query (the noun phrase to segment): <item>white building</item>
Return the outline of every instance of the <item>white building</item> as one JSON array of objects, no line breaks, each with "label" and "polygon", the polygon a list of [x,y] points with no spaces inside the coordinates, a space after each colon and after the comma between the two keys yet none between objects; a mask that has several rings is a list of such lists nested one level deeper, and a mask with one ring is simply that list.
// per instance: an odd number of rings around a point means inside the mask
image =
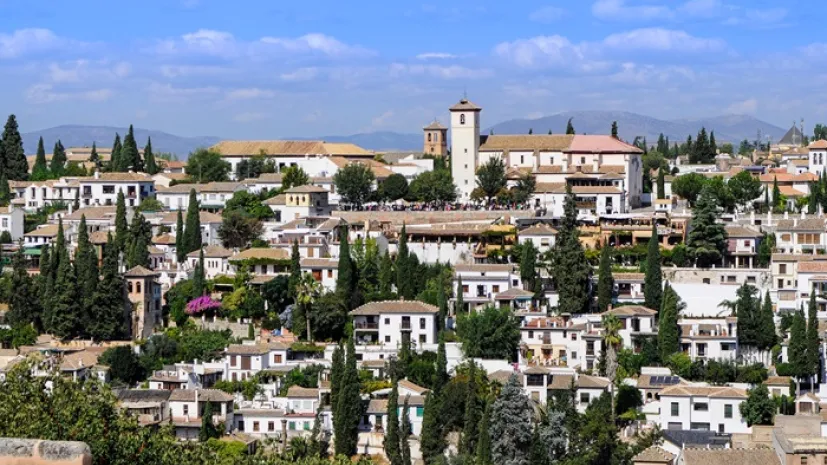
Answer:
[{"label": "white building", "polygon": [[78,178],[78,182],[80,190],[80,206],[116,205],[118,193],[122,192],[125,198],[126,207],[136,207],[146,198],[155,195],[154,180],[148,175],[144,173],[119,173],[115,172],[105,173],[95,172],[94,176],[90,177]]},{"label": "white building", "polygon": [[77,177],[63,177],[57,180],[35,181],[10,181],[9,184],[12,191],[17,199],[23,199],[25,211],[35,211],[48,205],[60,203],[67,205],[75,201],[79,193],[79,185]]},{"label": "white building", "polygon": [[661,411],[659,425],[661,429],[669,429],[715,431],[722,433],[750,433],[751,429],[741,417],[739,405],[748,398],[745,390],[729,387],[695,386],[677,385],[660,390]]},{"label": "white building", "polygon": [[619,334],[623,340],[623,344],[624,348],[632,349],[637,347],[636,337],[643,336],[655,336],[657,333],[655,327],[655,318],[657,312],[642,306],[636,306],[632,305],[613,308],[603,314],[611,314],[617,317],[621,324]]},{"label": "white building", "polygon": [[454,296],[462,294],[464,302],[470,310],[493,303],[497,294],[513,288],[522,288],[519,274],[514,264],[468,264],[466,265],[455,265],[454,270],[454,276],[453,287],[455,291]]},{"label": "white building", "polygon": [[[217,245],[209,246],[203,248],[204,256],[204,264],[205,278],[212,279],[219,275],[228,275],[230,272],[229,258],[234,254],[233,251]],[[186,256],[191,269],[195,269],[200,258],[200,251],[193,251]]]},{"label": "white building", "polygon": [[245,191],[246,187],[244,184],[235,182],[211,182],[200,186],[200,192],[199,201],[202,209],[217,210],[223,209],[236,192]]},{"label": "white building", "polygon": [[606,378],[597,377],[578,373],[570,368],[554,368],[532,367],[522,371],[523,389],[530,398],[544,405],[549,401],[549,397],[556,392],[569,391],[573,385],[576,391],[574,402],[577,410],[583,413],[593,401],[597,400],[603,393],[608,391],[610,381]]},{"label": "white building", "polygon": [[325,292],[331,292],[335,290],[336,282],[338,275],[338,260],[327,258],[302,258],[300,261],[302,274],[307,273],[312,275],[316,281],[321,284]]},{"label": "white building", "polygon": [[[199,220],[201,229],[203,245],[220,245],[221,241],[218,235],[218,230],[222,223],[223,219],[220,215],[211,212],[199,211]],[[159,226],[165,227],[174,234],[178,235],[177,226],[177,212],[169,212],[162,215],[159,221]],[[186,213],[183,213],[183,220],[186,221]]]},{"label": "white building", "polygon": [[809,151],[808,159],[809,163],[809,172],[816,175],[822,174],[827,166],[827,141],[823,140],[813,141],[808,147]]},{"label": "white building", "polygon": [[170,395],[168,403],[170,410],[172,423],[175,428],[176,437],[183,440],[198,440],[202,422],[202,416],[207,403],[211,404],[214,424],[224,424],[225,433],[232,431],[233,419],[234,397],[222,391],[210,389],[175,389]]},{"label": "white building", "polygon": [[776,244],[775,249],[779,252],[793,254],[811,254],[817,250],[827,250],[827,234],[825,234],[825,218],[798,218],[786,219],[778,221],[775,231]]},{"label": "white building", "polygon": [[272,342],[264,344],[238,344],[230,345],[225,351],[225,356],[222,361],[224,368],[224,381],[241,381],[249,379],[261,371],[276,367],[283,367],[287,365],[287,357],[288,347],[282,343]]},{"label": "white building", "polygon": [[[625,192],[617,187],[606,185],[595,185],[591,186],[573,186],[571,191],[575,195],[578,217],[593,217],[627,212]],[[564,217],[564,204],[567,193],[565,184],[551,183],[543,183],[536,186],[532,199],[532,204],[537,208],[543,208],[553,217]]]},{"label": "white building", "polygon": [[17,242],[24,234],[24,227],[25,215],[23,209],[14,203],[10,203],[10,205],[4,207],[0,207],[0,233],[7,232],[11,235],[12,241]]},{"label": "white building", "polygon": [[734,361],[738,354],[737,329],[737,318],[733,317],[726,318],[681,320],[678,322],[681,332],[680,342],[682,351],[689,356],[692,361],[698,360],[703,361],[711,360],[720,361]]},{"label": "white building", "polygon": [[293,187],[289,189],[282,195],[277,196],[265,202],[273,211],[276,217],[276,222],[285,221],[291,221],[303,217],[325,217],[330,216],[332,209],[328,202],[329,192],[323,187],[311,185]]},{"label": "white building", "polygon": [[418,346],[437,343],[437,318],[440,310],[436,307],[422,302],[401,300],[399,301],[386,301],[374,302],[363,305],[350,312],[353,317],[354,336],[359,344],[379,342],[388,345],[397,346],[402,342],[403,332],[407,332],[413,345]]},{"label": "white building", "polygon": [[35,247],[50,244],[56,239],[58,231],[58,224],[46,224],[39,226],[34,230],[24,234],[24,245],[27,247]]},{"label": "white building", "polygon": [[532,243],[534,248],[541,254],[548,252],[555,245],[556,241],[557,230],[545,224],[540,223],[520,231],[518,233],[519,242],[523,244],[528,242]]}]

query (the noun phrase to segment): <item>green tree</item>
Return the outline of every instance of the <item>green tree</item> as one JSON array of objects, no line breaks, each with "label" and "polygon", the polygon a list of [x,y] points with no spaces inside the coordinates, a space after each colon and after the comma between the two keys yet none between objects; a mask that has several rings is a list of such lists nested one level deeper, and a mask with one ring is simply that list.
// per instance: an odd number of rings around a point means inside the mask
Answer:
[{"label": "green tree", "polygon": [[680,344],[681,330],[678,324],[679,312],[684,308],[685,304],[681,301],[679,296],[667,282],[664,288],[658,322],[658,333],[657,338],[661,361],[666,363],[673,354],[680,352]]},{"label": "green tree", "polygon": [[688,202],[693,207],[701,191],[706,183],[706,179],[702,174],[696,173],[688,173],[675,178],[672,184],[672,192]]},{"label": "green tree", "polygon": [[776,408],[775,402],[769,394],[767,386],[763,383],[759,383],[752,389],[748,390],[748,399],[739,405],[739,410],[743,419],[746,421],[748,426],[759,425],[773,425]]},{"label": "green tree", "polygon": [[486,402],[482,417],[479,423],[479,438],[477,444],[475,458],[476,465],[493,465],[491,453],[491,438],[489,428],[491,421],[491,402]]},{"label": "green tree", "polygon": [[409,438],[412,433],[412,425],[410,419],[410,412],[408,396],[406,396],[403,405],[403,409],[400,424],[400,443],[402,463],[404,465],[412,465],[410,446]]},{"label": "green tree", "polygon": [[214,423],[212,402],[206,401],[202,414],[202,424],[199,433],[199,441],[203,443],[213,438],[217,438],[221,436],[221,434],[216,427]]},{"label": "green tree", "polygon": [[454,314],[459,315],[465,311],[464,298],[463,286],[462,281],[462,277],[459,275],[457,284],[456,297],[454,304]]},{"label": "green tree", "polygon": [[108,366],[111,379],[124,386],[131,387],[137,383],[145,379],[146,375],[145,371],[133,349],[129,346],[119,346],[109,348],[100,355],[99,362],[103,365]]},{"label": "green tree", "polygon": [[[56,246],[59,262],[56,277],[52,291],[54,295],[51,300],[51,333],[64,340],[70,339],[78,335],[79,327],[81,323],[81,312],[80,297],[75,270],[70,261],[64,244],[63,246]],[[59,223],[58,237],[63,237],[63,230],[62,219]],[[61,243],[66,244],[64,239]]]},{"label": "green tree", "polygon": [[116,244],[119,252],[126,252],[125,248],[128,240],[128,225],[126,215],[125,197],[124,196],[123,191],[119,191],[117,196],[116,205],[115,230],[116,235],[115,236]]},{"label": "green tree", "polygon": [[185,234],[182,211],[178,208],[177,213],[175,236],[176,259],[178,263],[183,263],[186,259],[187,253],[185,243]]},{"label": "green tree", "polygon": [[375,176],[369,167],[360,163],[350,163],[343,168],[339,169],[333,178],[334,183],[337,190],[340,194],[343,202],[359,208],[368,201],[370,197]]},{"label": "green tree", "polygon": [[151,137],[148,137],[147,142],[144,148],[143,154],[144,162],[144,168],[146,173],[150,175],[155,175],[160,171],[156,162],[151,143]]},{"label": "green tree", "polygon": [[586,259],[582,245],[579,238],[579,230],[577,226],[577,211],[574,195],[571,190],[571,186],[567,184],[564,205],[564,216],[561,221],[555,246],[552,252],[552,268],[559,294],[559,301],[558,310],[562,313],[582,313],[587,310],[590,298],[588,290],[591,271],[591,267]]},{"label": "green tree", "polygon": [[731,178],[727,183],[728,188],[732,195],[735,203],[740,206],[745,207],[752,202],[760,197],[762,189],[760,180],[755,177],[748,171],[741,171]]},{"label": "green tree", "polygon": [[284,190],[291,188],[310,184],[310,177],[300,166],[289,166],[282,174],[282,186]]},{"label": "green tree", "polygon": [[759,330],[759,347],[761,350],[768,351],[772,349],[778,342],[777,330],[774,319],[774,314],[772,302],[769,293],[768,289],[765,294],[763,304],[760,311],[758,326]]},{"label": "green tree", "polygon": [[85,215],[82,215],[78,231],[78,246],[75,255],[75,266],[77,271],[78,283],[81,289],[84,308],[84,316],[87,318],[87,322],[93,318],[91,309],[99,280],[98,259],[97,254],[94,247],[89,240],[86,219]]},{"label": "green tree", "polygon": [[467,457],[474,457],[479,439],[480,420],[483,414],[483,407],[480,402],[477,392],[476,376],[477,368],[475,363],[472,360],[469,364],[467,394],[465,399],[463,421],[463,429],[459,448],[459,452]]},{"label": "green tree", "polygon": [[294,239],[291,249],[291,262],[290,266],[289,289],[288,291],[291,297],[295,297],[296,290],[300,281],[302,276],[301,265],[301,258],[298,241]]},{"label": "green tree", "polygon": [[772,254],[775,248],[775,235],[772,233],[765,233],[759,244],[757,255],[758,266],[764,268],[769,267]]},{"label": "green tree", "polygon": [[491,443],[492,463],[516,465],[529,465],[529,454],[531,449],[533,433],[532,423],[534,412],[529,400],[523,392],[521,383],[516,375],[512,375],[493,404],[491,410],[490,434],[492,439]]},{"label": "green tree", "polygon": [[525,205],[529,203],[536,189],[536,178],[529,173],[524,173],[517,179],[517,184],[513,190],[514,192],[514,201],[519,205]]},{"label": "green tree", "polygon": [[15,115],[11,114],[7,119],[0,141],[0,161],[2,161],[1,171],[5,173],[7,179],[12,180],[27,180],[29,167],[23,146],[23,142]]},{"label": "green tree", "polygon": [[773,210],[777,212],[782,212],[786,210],[786,199],[781,193],[778,184],[777,177],[776,175],[773,179],[772,198]]},{"label": "green tree", "polygon": [[207,182],[219,182],[229,180],[229,176],[231,169],[231,165],[222,158],[220,153],[210,149],[200,148],[190,154],[187,163],[186,172],[200,183]]},{"label": "green tree", "polygon": [[661,306],[663,279],[661,267],[661,257],[657,224],[653,221],[651,236],[648,245],[646,263],[646,270],[644,284],[644,294],[645,300],[644,305],[649,308],[655,310],[659,310]]},{"label": "green tree", "polygon": [[49,170],[47,164],[43,139],[42,136],[39,138],[35,161],[33,166],[31,179],[34,181],[42,181],[48,179],[50,176]]},{"label": "green tree", "polygon": [[109,171],[118,171],[119,164],[121,163],[120,159],[121,159],[122,144],[120,136],[117,132],[116,134],[111,152],[110,160],[109,165]]},{"label": "green tree", "polygon": [[117,171],[125,172],[131,170],[138,172],[143,171],[143,164],[134,134],[134,130],[132,125],[130,125],[127,134],[124,138],[119,161],[120,165],[118,166]]},{"label": "green tree", "polygon": [[806,336],[807,340],[806,345],[806,353],[808,370],[808,374],[815,384],[818,380],[818,376],[820,365],[820,351],[821,346],[819,334],[817,314],[818,310],[816,299],[815,292],[811,292],[808,308],[808,314]]},{"label": "green tree", "polygon": [[398,384],[396,378],[392,382],[392,390],[388,397],[387,414],[387,419],[384,437],[384,447],[385,453],[391,465],[402,465],[402,461],[400,445],[399,428]]},{"label": "green tree", "polygon": [[409,185],[409,199],[419,201],[431,205],[442,205],[442,204],[455,201],[457,197],[457,189],[448,170],[434,170],[432,171],[427,171],[416,176]]},{"label": "green tree", "polygon": [[789,337],[788,358],[792,369],[792,373],[798,382],[809,374],[809,369],[807,355],[807,332],[805,319],[803,315],[803,311],[795,311]]},{"label": "green tree", "polygon": [[573,118],[569,118],[566,129],[566,135],[576,135],[575,130],[573,126],[572,121]]},{"label": "green tree", "polygon": [[716,176],[706,181],[705,188],[709,191],[716,201],[718,206],[725,211],[730,212],[734,210],[736,206],[733,196],[727,184],[724,180],[722,176]]},{"label": "green tree", "polygon": [[692,229],[689,234],[688,247],[689,256],[693,257],[699,267],[706,268],[720,263],[727,246],[727,235],[724,226],[717,222],[718,214],[718,205],[708,189],[703,189],[693,210]]},{"label": "green tree", "polygon": [[348,340],[344,367],[340,380],[337,397],[337,404],[335,408],[334,421],[335,454],[339,455],[352,456],[356,451],[358,436],[358,427],[362,414],[362,404],[360,394],[360,385],[358,373],[354,342],[352,337]]},{"label": "green tree", "polygon": [[96,144],[93,140],[93,142],[88,161],[94,165],[94,171],[101,171],[101,163],[102,161],[97,151]]},{"label": "green tree", "polygon": [[60,140],[58,140],[54,145],[52,158],[50,163],[50,167],[51,177],[57,178],[63,175],[64,171],[65,171],[67,159],[66,155],[65,150]]},{"label": "green tree", "polygon": [[195,189],[190,190],[186,221],[184,232],[184,253],[185,255],[193,251],[201,249],[202,244],[202,240],[200,218],[200,208]]},{"label": "green tree", "polygon": [[403,198],[408,195],[408,183],[406,179],[402,174],[394,173],[387,178],[381,185],[381,199],[387,202],[392,202]]},{"label": "green tree", "polygon": [[618,126],[617,121],[613,121],[611,127],[611,136],[616,139],[618,139],[619,138],[618,133]]},{"label": "green tree", "polygon": [[597,293],[597,306],[600,313],[605,312],[611,304],[613,300],[614,285],[611,260],[612,260],[612,249],[609,245],[605,245],[601,251],[598,274]]},{"label": "green tree", "polygon": [[444,456],[444,451],[447,446],[443,432],[443,423],[440,418],[441,406],[441,400],[439,394],[432,392],[426,396],[423,415],[422,431],[420,435],[420,447],[422,456],[426,465],[438,464]]},{"label": "green tree", "polygon": [[334,350],[331,361],[331,374],[330,379],[331,383],[331,394],[330,398],[331,402],[331,406],[335,413],[338,408],[338,393],[341,387],[343,372],[344,374],[344,356],[345,358],[344,350],[340,342]]},{"label": "green tree", "polygon": [[126,333],[126,324],[124,310],[125,297],[124,292],[125,287],[123,279],[118,271],[118,251],[111,234],[108,233],[107,242],[103,250],[103,263],[101,269],[101,279],[94,294],[92,312],[94,316],[91,320],[88,330],[90,336],[97,340],[109,340],[121,338]]},{"label": "green tree", "polygon": [[490,204],[492,199],[502,190],[506,187],[505,165],[502,159],[498,157],[491,157],[488,161],[477,168],[476,173],[476,182],[478,189],[479,187],[487,198],[487,203]]},{"label": "green tree", "polygon": [[614,387],[617,381],[618,353],[622,345],[623,340],[620,335],[621,323],[615,314],[603,314],[602,320],[603,332],[602,338],[605,349],[606,367],[606,375],[611,382],[609,386],[610,390],[612,406],[612,423],[614,423]]},{"label": "green tree", "polygon": [[[5,206],[9,204],[11,200],[11,194],[8,180],[4,171],[0,175],[0,205]],[[3,232],[8,232],[7,230]]]},{"label": "green tree", "polygon": [[12,262],[11,287],[13,290],[9,297],[9,311],[6,317],[6,321],[10,326],[15,327],[28,324],[35,324],[39,322],[41,309],[37,306],[38,301],[37,292],[32,277],[28,274],[27,267],[27,263],[24,254],[24,249],[21,245],[13,255]]},{"label": "green tree", "polygon": [[392,285],[396,278],[394,273],[392,260],[388,251],[386,250],[385,254],[380,258],[378,277],[378,293],[380,299],[389,300],[393,293]]},{"label": "green tree", "polygon": [[349,310],[354,309],[358,304],[360,298],[357,294],[357,282],[356,269],[351,255],[348,236],[348,231],[346,226],[341,226],[339,230],[340,250],[338,264],[338,274],[336,282],[336,293],[345,304]]},{"label": "green tree", "polygon": [[293,310],[293,316],[292,327],[295,334],[300,335],[306,328],[306,336],[308,340],[312,341],[311,320],[309,316],[314,303],[318,298],[321,292],[321,285],[311,274],[305,273],[301,278],[297,286],[295,296],[295,301],[296,305]]},{"label": "green tree", "polygon": [[458,334],[462,343],[462,348],[466,356],[475,358],[494,359],[513,359],[520,340],[520,330],[516,319],[508,307],[498,308],[491,306],[487,306],[480,312],[461,315],[458,318]]},{"label": "green tree", "polygon": [[447,361],[444,332],[440,331],[439,336],[439,340],[436,364],[435,376],[433,386],[435,392],[440,393],[442,389],[449,381],[449,376],[447,370]]},{"label": "green tree", "polygon": [[192,285],[195,296],[201,296],[205,294],[206,287],[206,283],[204,265],[204,258],[203,249],[199,249],[199,259],[194,270],[193,277],[192,281],[194,281]]},{"label": "green tree", "polygon": [[240,211],[234,209],[230,210],[225,210],[222,216],[222,222],[218,230],[218,235],[222,242],[222,245],[227,248],[247,248],[252,242],[260,237],[263,232],[263,226],[260,220],[253,217],[249,217]]}]

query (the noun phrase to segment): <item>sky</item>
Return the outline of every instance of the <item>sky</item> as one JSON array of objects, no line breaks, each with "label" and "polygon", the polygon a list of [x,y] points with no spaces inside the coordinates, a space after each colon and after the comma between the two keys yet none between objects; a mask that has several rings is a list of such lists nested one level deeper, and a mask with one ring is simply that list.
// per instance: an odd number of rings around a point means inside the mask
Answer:
[{"label": "sky", "polygon": [[0,0],[0,114],[16,113],[23,133],[64,124],[127,126],[163,130],[177,135],[267,139],[389,131],[416,133],[435,118],[447,122],[447,109],[464,95],[482,107],[483,127],[512,118],[533,118],[571,110],[623,110],[670,120],[745,113],[786,128],[803,117],[807,128],[827,120],[827,36],[823,32],[823,0],[699,0],[677,1],[627,0],[510,1],[496,0],[299,0],[145,0],[138,2],[91,0]]}]

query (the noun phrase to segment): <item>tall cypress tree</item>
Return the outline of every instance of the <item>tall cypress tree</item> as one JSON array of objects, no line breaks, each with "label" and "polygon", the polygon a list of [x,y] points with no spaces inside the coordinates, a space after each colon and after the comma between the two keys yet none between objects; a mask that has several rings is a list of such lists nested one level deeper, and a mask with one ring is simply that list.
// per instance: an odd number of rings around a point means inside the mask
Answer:
[{"label": "tall cypress tree", "polygon": [[782,202],[782,196],[778,185],[777,176],[774,176],[773,180],[772,203],[774,209],[782,210],[782,211],[786,209]]},{"label": "tall cypress tree", "polygon": [[444,452],[447,445],[443,433],[443,420],[441,417],[441,394],[434,392],[427,394],[424,407],[422,429],[420,436],[420,447],[422,456],[426,465],[432,465],[438,463],[440,459],[444,456]]},{"label": "tall cypress tree", "polygon": [[613,300],[614,283],[613,279],[611,262],[612,248],[607,244],[602,248],[600,257],[597,288],[597,305],[599,313],[605,312],[611,304]]},{"label": "tall cypress tree", "polygon": [[808,376],[810,371],[807,358],[807,332],[805,319],[802,310],[794,312],[793,320],[790,332],[788,351],[788,357],[792,370],[794,376],[798,383],[803,378]]},{"label": "tall cypress tree", "polygon": [[579,230],[577,224],[577,211],[574,194],[572,193],[571,186],[567,184],[564,205],[564,215],[562,219],[553,253],[553,275],[558,287],[559,301],[558,309],[560,313],[578,314],[586,311],[590,300],[589,287],[591,268],[588,263],[579,236]]},{"label": "tall cypress tree", "polygon": [[395,276],[393,273],[393,264],[389,253],[387,250],[380,260],[378,278],[379,282],[378,291],[381,300],[389,300],[392,293],[392,284],[395,280]]},{"label": "tall cypress tree", "polygon": [[340,342],[334,350],[331,363],[331,375],[330,379],[331,389],[331,405],[335,414],[338,404],[338,393],[341,387],[341,381],[344,371],[344,350]]},{"label": "tall cypress tree", "polygon": [[534,288],[534,281],[537,276],[536,268],[537,252],[532,241],[527,241],[523,243],[522,252],[520,259],[520,276],[523,283],[524,289],[529,290]]},{"label": "tall cypress tree", "polygon": [[410,419],[409,396],[406,396],[403,405],[402,415],[400,421],[400,433],[399,433],[402,464],[405,465],[412,465],[410,446],[409,438],[412,433],[412,425]]},{"label": "tall cypress tree", "polygon": [[34,181],[42,181],[49,178],[49,169],[47,165],[44,143],[42,136],[39,138],[35,161],[33,166],[31,179]]},{"label": "tall cypress tree", "polygon": [[11,285],[12,291],[9,300],[9,311],[5,321],[11,326],[14,327],[21,325],[38,323],[40,318],[40,310],[37,305],[38,300],[33,281],[27,270],[27,266],[23,247],[18,247],[12,259],[12,266]]},{"label": "tall cypress tree", "polygon": [[11,200],[11,195],[9,183],[5,172],[0,172],[0,206],[4,206],[9,204]]},{"label": "tall cypress tree", "polygon": [[23,142],[15,115],[11,114],[7,119],[0,142],[0,153],[2,153],[2,159],[3,165],[0,169],[5,172],[7,179],[12,180],[24,180],[28,179],[28,163],[23,146]]},{"label": "tall cypress tree", "polygon": [[387,413],[387,423],[385,428],[384,441],[384,447],[385,453],[391,465],[402,465],[402,460],[400,446],[399,428],[398,395],[398,383],[396,379],[393,379],[391,392],[388,398]]},{"label": "tall cypress tree", "polygon": [[572,123],[572,118],[569,118],[566,129],[566,135],[576,135],[575,130]]},{"label": "tall cypress tree", "polygon": [[666,363],[672,355],[679,352],[680,348],[680,328],[678,324],[678,318],[679,312],[683,305],[678,295],[667,281],[663,291],[662,305],[658,317],[658,331],[657,336],[659,349],[662,363]]},{"label": "tall cypress tree", "polygon": [[109,165],[109,171],[115,172],[119,171],[122,161],[121,162],[122,145],[120,135],[116,133],[111,153]]},{"label": "tall cypress tree", "polygon": [[347,229],[344,225],[339,228],[339,237],[340,245],[338,267],[338,274],[336,284],[336,292],[349,311],[355,308],[358,298],[356,290],[356,282],[357,282],[355,266],[352,259],[350,249]]},{"label": "tall cypress tree", "polygon": [[477,387],[476,383],[477,371],[475,363],[472,360],[469,364],[468,383],[468,387],[465,402],[465,407],[463,420],[464,424],[459,450],[460,454],[464,454],[468,457],[473,457],[478,443],[480,420],[482,413],[482,409],[477,394]]},{"label": "tall cypress tree", "polygon": [[55,253],[59,260],[56,277],[52,291],[53,295],[51,302],[51,325],[50,332],[63,340],[70,339],[78,335],[81,323],[81,303],[76,272],[69,259],[66,247],[62,221],[60,219]]},{"label": "tall cypress tree", "polygon": [[176,257],[179,264],[185,262],[187,253],[185,245],[185,234],[182,211],[179,208],[177,211],[175,244],[176,250]]},{"label": "tall cypress tree", "polygon": [[96,171],[100,171],[101,167],[101,159],[97,151],[95,142],[93,142],[88,162],[93,163]]},{"label": "tall cypress tree", "polygon": [[437,327],[437,331],[441,331],[445,328],[448,311],[447,298],[444,285],[442,281],[438,279],[437,286],[437,302],[439,310],[438,316]]},{"label": "tall cypress tree", "polygon": [[454,306],[454,312],[457,316],[465,311],[464,298],[464,294],[462,281],[462,277],[459,275],[457,283],[456,296]]},{"label": "tall cypress tree", "polygon": [[52,157],[50,165],[51,177],[56,178],[62,176],[65,171],[66,164],[67,160],[66,153],[61,141],[59,139],[54,145]]},{"label": "tall cypress tree", "polygon": [[206,404],[202,414],[202,424],[199,433],[199,441],[203,443],[213,438],[217,438],[221,436],[220,432],[217,429],[213,421],[213,414],[212,403],[208,401]]},{"label": "tall cypress tree", "polygon": [[508,382],[503,388],[491,408],[491,422],[490,427],[492,450],[492,458],[495,463],[507,463],[515,465],[529,465],[529,454],[531,450],[533,409],[528,398],[523,392],[521,383],[516,375],[512,375]]},{"label": "tall cypress tree", "polygon": [[150,175],[156,175],[159,171],[152,148],[151,143],[151,139],[149,136],[146,145],[143,152],[144,164],[144,169],[146,173]]},{"label": "tall cypress tree", "polygon": [[[297,240],[294,240],[292,245],[291,256],[290,275],[288,283],[288,295],[292,298],[296,297],[297,288],[301,280],[301,259],[300,252]],[[296,332],[298,333],[298,327]]]},{"label": "tall cypress tree", "polygon": [[200,208],[195,189],[190,189],[189,201],[187,211],[185,230],[185,255],[202,247],[202,240],[200,220]]},{"label": "tall cypress tree", "polygon": [[617,121],[613,121],[611,127],[611,137],[617,139],[619,138],[618,133],[618,126]]},{"label": "tall cypress tree", "polygon": [[651,236],[648,245],[646,263],[646,269],[644,287],[645,306],[656,311],[661,308],[661,304],[663,280],[661,266],[661,256],[656,223],[653,222]]},{"label": "tall cypress tree", "polygon": [[84,313],[84,320],[88,321],[93,318],[91,308],[99,280],[98,260],[94,247],[89,240],[86,218],[82,214],[78,234],[78,245],[75,258],[75,265],[78,277],[78,284],[81,290],[83,301]]},{"label": "tall cypress tree", "polygon": [[109,340],[118,339],[124,336],[126,332],[126,316],[124,308],[125,299],[124,280],[118,272],[118,251],[117,246],[110,231],[107,236],[107,242],[103,250],[103,264],[101,270],[101,278],[94,296],[93,313],[94,317],[90,323],[89,330],[89,335],[96,340]]},{"label": "tall cypress tree", "polygon": [[195,295],[199,296],[204,295],[206,285],[204,265],[204,254],[203,249],[200,249],[199,254],[199,259],[194,271],[193,280],[193,291]]},{"label": "tall cypress tree", "polygon": [[449,376],[447,370],[447,358],[446,353],[444,332],[440,331],[436,363],[435,380],[434,378],[433,388],[434,392],[440,394],[442,390],[449,381]]},{"label": "tall cypress tree", "polygon": [[117,197],[116,205],[115,228],[115,239],[117,248],[119,253],[127,252],[125,248],[128,241],[128,234],[129,236],[128,225],[126,215],[125,197],[122,191],[119,191]]},{"label": "tall cypress tree", "polygon": [[127,134],[123,140],[123,146],[120,153],[118,171],[126,171],[133,170],[137,172],[142,170],[142,163],[134,135],[133,125],[130,125]]},{"label": "tall cypress tree", "polygon": [[479,436],[476,449],[476,457],[475,465],[491,465],[493,464],[491,456],[491,439],[489,430],[489,426],[491,417],[491,403],[486,401],[486,405],[483,411],[483,415],[479,423]]},{"label": "tall cypress tree", "polygon": [[360,395],[360,382],[356,362],[355,348],[353,338],[348,339],[345,362],[338,390],[336,407],[334,417],[335,455],[351,456],[355,453],[358,439],[358,427],[362,413],[362,403]]},{"label": "tall cypress tree", "polygon": [[808,375],[818,382],[817,378],[820,366],[820,339],[818,333],[818,326],[816,298],[814,291],[810,295],[810,299],[808,307],[808,316],[806,337],[807,339],[807,346],[806,350],[807,356]]},{"label": "tall cypress tree", "polygon": [[665,199],[665,170],[663,166],[661,166],[658,171],[657,182],[656,186],[657,188],[657,199]]},{"label": "tall cypress tree", "polygon": [[407,244],[407,239],[406,226],[403,222],[402,228],[399,235],[398,242],[396,262],[396,283],[397,293],[400,297],[408,299],[412,298],[412,275],[409,266],[410,262],[409,255],[409,250]]},{"label": "tall cypress tree", "polygon": [[51,304],[52,290],[54,281],[52,271],[52,261],[49,244],[46,244],[42,249],[39,266],[39,275],[37,279],[39,303],[41,311],[40,321],[38,327],[39,329],[44,330],[48,327],[49,321]]},{"label": "tall cypress tree", "polygon": [[761,341],[760,348],[765,351],[769,351],[775,346],[778,341],[777,331],[774,320],[774,315],[772,301],[769,294],[769,290],[767,290],[765,294],[760,316],[760,333]]}]

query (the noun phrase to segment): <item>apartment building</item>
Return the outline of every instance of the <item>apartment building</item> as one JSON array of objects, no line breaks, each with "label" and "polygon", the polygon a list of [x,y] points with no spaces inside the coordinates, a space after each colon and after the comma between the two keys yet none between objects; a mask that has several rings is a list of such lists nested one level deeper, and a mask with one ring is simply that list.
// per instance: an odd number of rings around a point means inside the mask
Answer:
[{"label": "apartment building", "polygon": [[678,323],[681,330],[680,342],[682,351],[689,356],[692,361],[704,361],[708,360],[725,361],[735,361],[738,355],[737,326],[737,318],[733,317],[725,317],[727,318],[682,320]]},{"label": "apartment building", "polygon": [[486,305],[493,304],[497,295],[512,288],[522,288],[519,274],[514,264],[459,264],[454,267],[454,275],[453,286],[455,290],[454,296],[462,294],[465,305],[471,310],[477,309]]},{"label": "apartment building", "polygon": [[437,343],[437,318],[440,310],[436,307],[422,302],[400,300],[374,302],[363,305],[350,312],[353,319],[354,336],[358,344],[382,343],[386,345],[397,346],[402,343],[402,333],[408,333],[409,339],[415,347]]},{"label": "apartment building", "polygon": [[250,344],[232,344],[225,351],[225,355],[222,360],[224,377],[225,381],[241,381],[249,379],[261,371],[276,367],[282,367],[287,366],[288,346],[278,342]]},{"label": "apartment building", "polygon": [[211,404],[214,425],[224,424],[225,433],[231,432],[233,427],[234,397],[222,391],[211,389],[177,389],[172,391],[169,397],[168,404],[170,410],[171,422],[175,429],[176,437],[182,440],[194,441],[198,440],[202,422],[202,418],[207,402]]},{"label": "apartment building", "polygon": [[661,406],[659,426],[663,429],[669,429],[715,431],[719,433],[750,433],[751,429],[740,415],[739,404],[747,399],[747,394],[745,390],[722,386],[693,386],[677,385],[661,390],[660,394]]}]

